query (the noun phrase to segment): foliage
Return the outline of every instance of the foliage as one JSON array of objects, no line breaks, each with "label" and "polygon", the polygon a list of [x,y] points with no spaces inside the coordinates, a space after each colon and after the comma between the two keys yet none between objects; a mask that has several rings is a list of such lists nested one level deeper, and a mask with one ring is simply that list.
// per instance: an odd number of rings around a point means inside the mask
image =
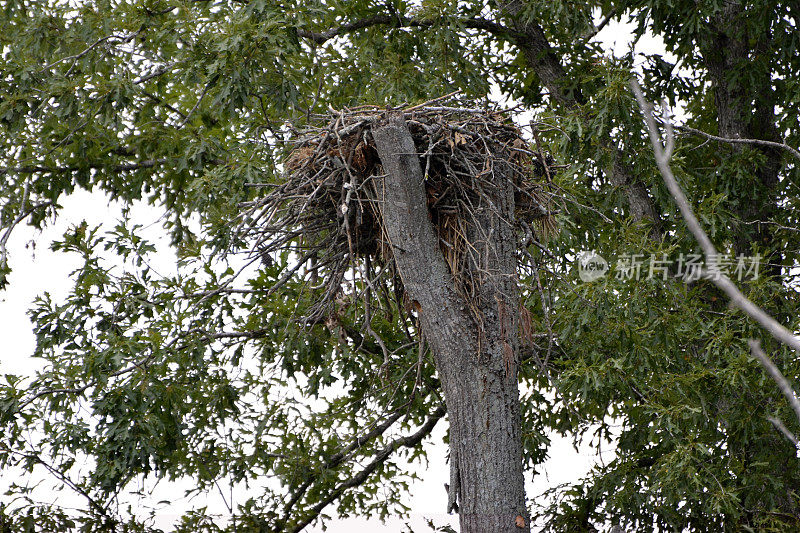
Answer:
[{"label": "foliage", "polygon": [[[162,276],[148,265],[155,248],[128,219],[108,231],[87,222],[71,228],[52,248],[82,258],[69,296],[59,301],[43,293],[30,312],[44,369],[31,379],[7,375],[0,387],[0,467],[46,472],[85,500],[80,513],[35,504],[35,488],[19,483],[12,490],[16,501],[0,510],[0,530],[148,530],[147,517],[112,505],[144,479],[192,480],[196,493],[216,492],[220,483],[232,485],[248,499],[233,502],[230,517],[211,517],[202,507],[186,512],[177,531],[296,530],[325,513],[404,514],[403,490],[415,475],[401,459],[424,460],[423,439],[443,415],[432,358],[418,345],[411,313],[391,297],[370,314],[355,295],[367,288],[354,280],[327,323],[299,324],[325,290],[284,275],[297,259],[288,253],[248,256],[229,254],[231,219],[268,184],[280,184],[287,136],[326,109],[421,102],[460,89],[469,100],[486,101],[493,86],[553,127],[536,133],[562,166],[547,186],[564,200],[557,236],[527,250],[538,266],[520,280],[536,343],[522,370],[526,465],[534,471],[546,456],[550,429],[595,443],[616,442],[617,456],[576,485],[553,490],[552,505],[531,500],[541,522],[554,531],[587,531],[613,521],[632,531],[783,531],[797,527],[799,472],[796,451],[765,419],[772,414],[797,431],[790,409],[747,351],[746,338],[763,336],[706,281],[607,278],[581,283],[571,263],[582,250],[596,250],[611,262],[634,253],[675,259],[696,250],[656,172],[638,111],[626,85],[633,71],[640,73],[649,98],[676,106],[691,127],[725,136],[735,126],[751,136],[800,144],[797,9],[773,2],[527,1],[513,18],[501,2],[453,1],[95,0],[0,0],[0,172],[4,231],[25,222],[36,229],[58,214],[63,199],[78,188],[102,192],[131,206],[140,200],[162,207],[178,260],[176,273]],[[770,150],[715,142],[681,134],[672,166],[717,247],[729,254],[760,254],[768,260],[758,280],[744,283],[745,293],[794,331],[798,314],[793,257],[798,247],[796,160]],[[650,55],[636,51],[611,57],[591,37],[592,21],[609,12],[615,20],[634,22],[636,39],[662,38],[669,55]],[[566,72],[558,85],[568,97],[555,99],[546,74],[525,55],[526,29],[537,23]],[[622,159],[631,180],[646,188],[661,220],[636,219],[625,188],[610,171]],[[800,373],[798,361],[778,345],[764,343],[788,377]],[[3,285],[13,278],[13,257],[0,265]],[[373,330],[391,355],[387,366]]]}]

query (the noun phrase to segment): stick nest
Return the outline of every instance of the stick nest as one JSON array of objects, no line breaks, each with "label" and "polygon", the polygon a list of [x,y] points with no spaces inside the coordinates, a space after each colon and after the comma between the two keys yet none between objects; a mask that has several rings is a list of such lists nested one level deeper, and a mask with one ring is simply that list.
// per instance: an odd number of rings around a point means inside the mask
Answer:
[{"label": "stick nest", "polygon": [[[316,125],[296,133],[291,151],[284,164],[284,180],[262,197],[247,204],[242,219],[248,236],[255,239],[254,250],[263,257],[288,250],[296,255],[297,262],[277,283],[281,285],[300,272],[315,286],[324,288],[324,293],[306,319],[312,322],[324,321],[331,312],[349,270],[362,275],[369,287],[388,272],[395,294],[402,299],[402,284],[394,268],[392,252],[383,227],[376,177],[384,172],[370,131],[385,115],[384,110],[370,105],[359,108],[317,116]],[[548,156],[531,149],[518,127],[502,113],[478,109],[427,105],[403,109],[425,176],[425,187],[430,218],[438,234],[441,248],[457,282],[465,272],[466,228],[471,219],[472,208],[487,199],[486,188],[495,186],[486,178],[499,158],[513,170],[509,173],[515,190],[514,226],[523,246],[546,239],[555,228],[548,195],[541,184],[550,177],[552,162]]]}]

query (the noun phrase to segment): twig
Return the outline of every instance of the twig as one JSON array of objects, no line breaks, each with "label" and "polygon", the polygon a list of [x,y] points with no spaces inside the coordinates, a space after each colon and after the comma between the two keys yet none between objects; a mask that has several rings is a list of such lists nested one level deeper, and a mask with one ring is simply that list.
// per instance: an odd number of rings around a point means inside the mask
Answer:
[{"label": "twig", "polygon": [[194,114],[207,94],[210,89],[216,82],[218,78],[217,75],[207,82],[207,83],[194,106],[192,108],[184,117],[182,121],[177,125],[177,129],[183,128],[188,122]]},{"label": "twig", "polygon": [[761,347],[760,341],[751,338],[748,342],[752,355],[764,366],[770,376],[776,383],[783,394],[786,398],[800,421],[800,401],[791,385],[774,363],[766,354]]},{"label": "twig", "polygon": [[748,144],[776,148],[785,150],[789,152],[800,161],[800,151],[784,142],[777,142],[759,139],[741,138],[730,138],[713,135],[703,131],[684,125],[675,125],[674,128],[681,131],[685,131],[692,134],[704,137],[710,140],[727,143],[736,144]]},{"label": "twig", "polygon": [[408,113],[415,110],[428,106],[433,103],[448,99],[460,93],[461,89],[457,90],[443,96],[438,97],[427,101],[423,103],[410,107],[403,110],[404,113]]},{"label": "twig", "polygon": [[43,67],[38,73],[42,73],[65,61],[73,60],[73,63],[65,74],[70,75],[76,64],[78,59],[80,59],[102,43],[113,40],[118,40],[120,44],[129,42],[141,33],[142,29],[137,31],[128,35],[121,36],[117,35],[112,35],[101,37],[91,44],[81,52],[74,55],[61,58]]},{"label": "twig", "polygon": [[127,163],[111,166],[100,163],[94,163],[84,166],[70,166],[52,167],[37,165],[33,165],[17,167],[0,167],[0,176],[11,173],[28,174],[44,173],[57,174],[61,174],[79,171],[85,169],[98,170],[107,169],[113,172],[121,172],[152,168],[166,162],[165,158],[160,159],[152,159],[134,163]]},{"label": "twig", "polygon": [[5,230],[0,240],[0,268],[7,266],[7,255],[6,244],[14,227],[22,221],[27,216],[27,212],[25,208],[25,204],[28,200],[30,184],[30,178],[25,183],[22,196],[20,203],[20,213]]},{"label": "twig", "polygon": [[770,422],[789,440],[793,443],[798,450],[800,450],[800,442],[796,436],[790,431],[786,427],[780,420],[775,417],[770,416],[766,418]]},{"label": "twig", "polygon": [[[47,471],[61,482],[86,499],[89,504],[93,508],[106,518],[111,518],[105,506],[100,503],[93,497],[82,487],[75,482],[65,473],[42,459],[39,453],[34,451],[28,452],[17,451],[2,444],[2,450],[7,453],[31,460],[35,463],[44,467]],[[28,446],[34,446],[29,441]]]}]

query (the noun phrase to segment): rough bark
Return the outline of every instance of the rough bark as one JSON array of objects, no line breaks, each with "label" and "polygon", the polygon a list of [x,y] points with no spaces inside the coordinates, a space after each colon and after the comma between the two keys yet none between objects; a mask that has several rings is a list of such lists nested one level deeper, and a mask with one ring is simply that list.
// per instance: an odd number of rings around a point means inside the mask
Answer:
[{"label": "rough bark", "polygon": [[518,307],[515,273],[515,237],[508,222],[513,215],[513,192],[504,179],[502,168],[495,168],[496,190],[493,209],[486,205],[476,206],[476,223],[469,230],[476,265],[481,265],[477,290],[477,316],[459,289],[441,251],[436,232],[429,218],[424,187],[424,177],[412,137],[402,117],[394,117],[372,131],[385,174],[379,182],[384,225],[406,293],[419,313],[422,330],[431,347],[445,397],[450,426],[451,470],[451,498],[458,497],[461,533],[511,532],[530,531],[524,491],[519,398],[517,371],[519,352],[516,312]]},{"label": "rough bark", "polygon": [[[717,114],[719,136],[727,138],[751,138],[779,142],[781,138],[776,127],[775,104],[770,69],[758,62],[769,56],[769,39],[770,31],[768,27],[754,35],[749,34],[738,21],[745,13],[745,7],[741,2],[733,1],[725,4],[719,13],[714,17],[708,39],[701,43],[701,53],[712,80]],[[750,145],[748,149],[756,149],[764,154],[763,162],[754,168],[754,176],[757,181],[755,188],[741,188],[748,196],[735,199],[738,203],[737,213],[747,225],[743,226],[735,243],[735,253],[748,254],[753,253],[753,245],[769,246],[773,238],[771,226],[764,224],[754,224],[752,222],[768,220],[775,214],[778,207],[775,192],[782,163],[782,152],[776,148]],[[740,80],[731,81],[731,74],[746,69],[749,75],[749,82]],[[744,145],[733,144],[730,149],[736,153],[746,149]],[[768,259],[770,263],[780,263],[780,257],[776,255]],[[772,269],[772,274],[779,274],[779,270]]]}]

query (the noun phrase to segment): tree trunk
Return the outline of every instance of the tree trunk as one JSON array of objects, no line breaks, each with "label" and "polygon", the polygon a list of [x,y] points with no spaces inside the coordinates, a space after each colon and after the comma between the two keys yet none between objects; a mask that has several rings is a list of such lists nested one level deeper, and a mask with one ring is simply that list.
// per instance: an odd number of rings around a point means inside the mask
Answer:
[{"label": "tree trunk", "polygon": [[[765,21],[761,30],[749,34],[742,19],[745,15],[745,7],[741,1],[728,2],[712,20],[707,37],[700,44],[699,49],[712,80],[718,119],[718,134],[727,138],[749,138],[780,142],[781,136],[776,126],[775,103],[771,71],[764,58],[769,57],[770,22]],[[744,222],[734,243],[735,253],[749,255],[755,252],[754,245],[771,249],[774,238],[774,227],[767,224],[757,224],[753,222],[769,220],[778,212],[777,186],[782,165],[783,152],[775,147],[751,146],[749,147],[762,153],[764,159],[753,166],[754,183],[749,187],[740,186],[731,189],[731,199],[736,203],[735,210]],[[779,265],[782,261],[781,253],[774,251],[771,256],[764,258],[767,264],[765,272],[777,277],[781,272]],[[747,81],[739,79],[733,80],[731,74],[740,70],[749,72]],[[738,153],[745,149],[744,145],[731,144],[731,151]]]},{"label": "tree trunk", "polygon": [[514,211],[513,189],[501,164],[497,161],[493,173],[492,205],[474,205],[475,223],[468,226],[467,237],[472,247],[470,264],[480,265],[468,273],[474,281],[469,299],[455,280],[442,252],[437,234],[429,216],[422,169],[412,137],[402,116],[395,116],[372,131],[385,174],[378,184],[384,225],[406,293],[419,314],[422,331],[432,350],[445,397],[450,425],[451,478],[449,509],[458,501],[462,533],[513,532],[530,531],[524,491],[519,394],[517,380],[518,354],[518,295],[516,283],[516,240],[511,224]]},{"label": "tree trunk", "polygon": [[[535,73],[555,101],[573,111],[587,103],[579,87],[573,86],[573,79],[568,75],[559,58],[547,39],[543,29],[536,20],[525,16],[525,3],[518,0],[510,0],[500,4],[499,12],[502,18],[508,17],[510,26],[516,30],[512,40],[520,49],[529,69]],[[612,139],[607,138],[601,140],[604,149],[613,154],[613,162],[607,171],[612,184],[623,191],[628,202],[631,215],[635,221],[650,221],[652,225],[650,234],[655,243],[662,240],[661,217],[645,184],[634,175],[622,151],[614,145]],[[592,117],[584,115],[584,120],[590,121]]]}]

